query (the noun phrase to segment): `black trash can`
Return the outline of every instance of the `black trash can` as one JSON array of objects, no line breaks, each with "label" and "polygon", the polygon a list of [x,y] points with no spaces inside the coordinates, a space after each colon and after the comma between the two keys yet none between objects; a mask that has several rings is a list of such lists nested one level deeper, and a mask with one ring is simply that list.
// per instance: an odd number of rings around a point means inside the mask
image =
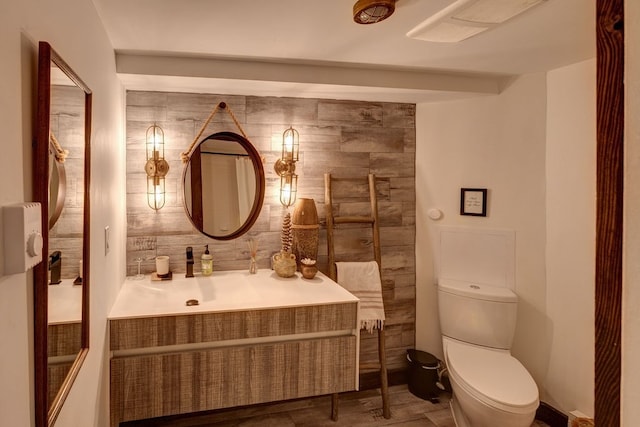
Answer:
[{"label": "black trash can", "polygon": [[437,404],[440,390],[436,383],[438,382],[438,372],[440,368],[440,362],[436,357],[429,353],[413,349],[407,350],[407,359],[409,364],[408,373],[408,387],[410,392],[418,397],[432,402]]}]

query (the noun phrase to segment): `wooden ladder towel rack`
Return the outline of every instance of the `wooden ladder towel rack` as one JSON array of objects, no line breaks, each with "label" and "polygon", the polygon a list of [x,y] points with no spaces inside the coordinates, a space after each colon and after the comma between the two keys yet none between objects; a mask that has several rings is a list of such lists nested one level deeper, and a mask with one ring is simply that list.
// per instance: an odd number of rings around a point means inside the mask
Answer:
[{"label": "wooden ladder towel rack", "polygon": [[[367,224],[371,226],[373,242],[372,246],[374,258],[378,265],[380,275],[382,279],[381,260],[381,252],[375,174],[368,174],[368,184],[371,216],[334,216],[333,210],[332,181],[341,180],[355,181],[353,178],[333,178],[330,173],[325,173],[325,204],[327,232],[329,275],[334,282],[337,278],[334,242],[334,234],[335,226],[341,224]],[[372,363],[360,364],[360,369],[379,369],[383,410],[384,419],[390,419],[390,405],[389,400],[384,329],[377,329],[379,363]],[[332,420],[337,421],[338,415],[338,394],[332,394]]]}]

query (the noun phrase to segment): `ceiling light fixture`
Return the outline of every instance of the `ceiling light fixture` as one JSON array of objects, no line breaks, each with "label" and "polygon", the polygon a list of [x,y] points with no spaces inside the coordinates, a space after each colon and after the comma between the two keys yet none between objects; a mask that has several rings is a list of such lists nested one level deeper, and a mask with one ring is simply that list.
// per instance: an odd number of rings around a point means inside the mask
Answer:
[{"label": "ceiling light fixture", "polygon": [[395,4],[396,0],[358,0],[353,7],[353,18],[356,23],[363,24],[371,24],[379,22],[387,18],[392,15],[395,9]]},{"label": "ceiling light fixture", "polygon": [[434,42],[459,42],[499,25],[535,6],[547,0],[457,0],[449,6],[427,19],[407,33],[407,37]]}]

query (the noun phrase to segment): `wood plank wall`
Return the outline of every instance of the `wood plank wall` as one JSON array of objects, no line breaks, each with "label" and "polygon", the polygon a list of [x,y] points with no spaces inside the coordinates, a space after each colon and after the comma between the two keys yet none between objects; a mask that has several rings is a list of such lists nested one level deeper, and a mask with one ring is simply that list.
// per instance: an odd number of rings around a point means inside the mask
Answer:
[{"label": "wood plank wall", "polygon": [[[193,246],[196,259],[195,271],[199,271],[198,261],[207,243],[212,251],[215,270],[249,269],[247,238],[252,237],[259,241],[258,268],[270,268],[270,256],[280,249],[280,231],[284,210],[278,200],[279,180],[272,166],[280,154],[283,131],[292,125],[300,132],[300,159],[296,170],[299,175],[298,197],[314,198],[320,219],[319,268],[326,273],[327,254],[324,209],[323,174],[329,172],[340,177],[362,177],[362,185],[344,185],[335,189],[338,214],[357,214],[367,209],[367,173],[377,174],[382,250],[383,289],[387,322],[387,351],[390,369],[406,367],[405,350],[415,346],[415,104],[268,97],[132,91],[127,94],[127,274],[136,274],[136,258],[142,258],[142,272],[148,274],[154,270],[155,255],[169,255],[171,268],[175,275],[185,271],[185,247]],[[214,107],[222,100],[229,105],[248,137],[263,157],[267,185],[264,205],[259,219],[248,234],[232,241],[215,241],[195,231],[183,211],[182,179],[183,165],[179,156],[189,145]],[[155,122],[165,131],[165,154],[171,168],[167,177],[167,204],[156,213],[146,205],[145,130]],[[348,226],[339,236],[336,248],[339,260],[367,260],[372,258],[370,233]],[[202,136],[220,131],[239,132],[228,114],[219,111]],[[362,362],[377,360],[376,336],[362,333],[361,358]]]},{"label": "wood plank wall", "polygon": [[53,85],[52,90],[51,119],[50,124],[51,130],[58,140],[63,149],[68,150],[68,156],[63,164],[66,176],[66,192],[63,210],[55,225],[49,232],[49,256],[53,251],[60,250],[62,255],[61,278],[66,279],[74,279],[79,276],[79,262],[82,258],[83,240],[84,173],[84,150],[85,146],[84,135],[84,92],[75,86],[67,86]]}]

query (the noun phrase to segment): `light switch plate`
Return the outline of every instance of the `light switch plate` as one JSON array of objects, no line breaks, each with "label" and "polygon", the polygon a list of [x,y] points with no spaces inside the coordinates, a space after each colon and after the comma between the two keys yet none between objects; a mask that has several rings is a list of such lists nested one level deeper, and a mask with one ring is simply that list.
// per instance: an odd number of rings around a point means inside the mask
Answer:
[{"label": "light switch plate", "polygon": [[104,231],[104,236],[105,252],[105,256],[108,255],[108,254],[110,250],[110,228],[109,226],[105,226]]}]

